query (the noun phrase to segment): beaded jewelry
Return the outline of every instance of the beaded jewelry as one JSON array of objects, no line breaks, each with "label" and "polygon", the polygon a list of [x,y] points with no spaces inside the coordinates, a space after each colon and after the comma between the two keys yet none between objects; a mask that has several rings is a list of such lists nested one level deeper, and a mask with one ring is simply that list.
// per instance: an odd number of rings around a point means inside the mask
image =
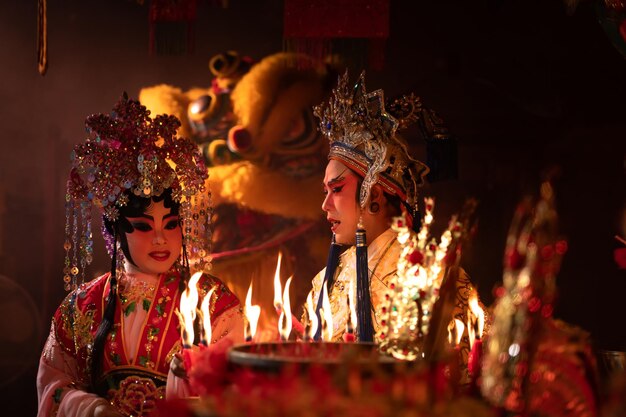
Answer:
[{"label": "beaded jewelry", "polygon": [[[93,255],[93,243],[91,223],[91,205],[101,209],[105,218],[114,222],[119,216],[119,209],[128,203],[128,193],[147,198],[160,195],[167,188],[171,188],[173,200],[181,204],[181,218],[184,243],[196,268],[206,270],[210,268],[210,218],[211,214],[210,193],[206,192],[205,185],[208,173],[198,148],[190,139],[177,137],[176,132],[181,123],[175,116],[161,114],[151,119],[149,111],[136,100],[131,100],[125,93],[110,114],[97,114],[89,116],[86,120],[87,137],[85,142],[75,146],[72,155],[72,165],[65,198],[66,219],[64,248],[65,252],[64,285],[66,290],[75,289],[84,279],[86,266],[91,263]],[[117,266],[124,265],[118,261]]]}]

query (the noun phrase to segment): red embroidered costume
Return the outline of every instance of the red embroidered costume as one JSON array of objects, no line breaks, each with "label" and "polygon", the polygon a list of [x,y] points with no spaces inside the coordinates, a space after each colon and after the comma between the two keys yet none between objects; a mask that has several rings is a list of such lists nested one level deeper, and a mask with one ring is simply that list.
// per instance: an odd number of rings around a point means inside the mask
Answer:
[{"label": "red embroidered costume", "polygon": [[[148,276],[125,276],[120,281],[120,289],[113,329],[106,338],[102,375],[98,380],[96,393],[87,392],[90,379],[88,363],[91,359],[91,345],[102,316],[109,285],[110,272],[85,284],[67,296],[54,315],[51,330],[40,361],[38,378],[39,416],[80,416],[105,398],[126,415],[141,416],[147,415],[154,409],[156,400],[169,396],[187,396],[187,385],[179,378],[175,378],[169,370],[169,364],[174,354],[181,351],[180,328],[179,321],[174,312],[180,301],[180,275],[173,269],[158,277],[158,282],[151,282]],[[225,337],[238,341],[243,339],[243,321],[239,301],[218,278],[204,275],[198,283],[199,296],[203,297],[211,288],[215,288],[210,308],[214,342]]]}]

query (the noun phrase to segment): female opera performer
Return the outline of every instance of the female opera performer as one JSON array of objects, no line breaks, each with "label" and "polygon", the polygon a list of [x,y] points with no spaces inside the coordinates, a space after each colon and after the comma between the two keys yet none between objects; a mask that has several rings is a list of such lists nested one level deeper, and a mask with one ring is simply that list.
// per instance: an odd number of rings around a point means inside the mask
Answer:
[{"label": "female opera performer", "polygon": [[[179,320],[175,312],[190,275],[190,258],[197,268],[207,269],[208,219],[210,212],[204,187],[207,172],[196,146],[189,140],[175,136],[179,121],[173,116],[162,115],[152,119],[144,106],[124,96],[109,115],[91,115],[86,122],[89,135],[86,142],[75,147],[66,200],[65,284],[70,293],[54,314],[50,333],[41,356],[37,380],[40,416],[146,416],[154,409],[156,400],[169,396],[186,396],[188,388],[186,381],[175,374],[169,365],[182,348]],[[215,277],[203,273],[197,285],[201,298],[214,288],[210,304],[212,337],[209,343],[225,338],[243,340],[243,319],[238,299]],[[91,208],[93,204],[103,211],[103,233],[112,261],[111,271],[88,282],[80,283],[82,272],[92,256],[91,225]]]}]

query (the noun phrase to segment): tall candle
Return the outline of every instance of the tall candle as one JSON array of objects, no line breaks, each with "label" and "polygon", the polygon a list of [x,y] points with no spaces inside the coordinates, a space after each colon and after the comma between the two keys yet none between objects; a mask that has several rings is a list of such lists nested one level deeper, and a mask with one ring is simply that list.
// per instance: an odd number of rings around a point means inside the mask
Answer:
[{"label": "tall candle", "polygon": [[201,319],[202,333],[202,341],[201,341],[204,346],[208,346],[211,342],[212,335],[212,331],[210,313],[210,301],[213,294],[216,288],[212,288],[206,295],[201,303],[201,307],[198,314],[200,315]]},{"label": "tall candle", "polygon": [[252,305],[251,298],[252,300],[252,283],[251,281],[246,297],[244,309],[244,313],[246,320],[244,331],[244,337],[246,342],[251,342],[253,339],[256,333],[258,321],[261,311],[260,306],[256,305]]},{"label": "tall candle", "polygon": [[290,277],[287,281],[285,287],[281,305],[282,307],[280,315],[278,324],[280,337],[282,341],[288,340],[292,329],[292,323],[293,323],[291,310],[290,307],[289,289],[293,277]]},{"label": "tall candle", "polygon": [[470,297],[469,304],[472,313],[468,312],[468,320],[470,315],[473,315],[475,319],[467,324],[472,325],[471,329],[470,336],[471,345],[472,345],[470,354],[468,358],[468,371],[470,375],[470,394],[478,394],[479,390],[478,383],[480,377],[481,371],[483,351],[482,344],[482,335],[484,327],[484,313],[478,303],[477,296]]},{"label": "tall candle", "polygon": [[282,287],[280,279],[280,272],[282,256],[282,252],[279,252],[277,262],[277,266],[275,271],[274,284],[274,306],[278,315],[280,316],[283,307],[282,294]]},{"label": "tall candle", "polygon": [[312,292],[309,292],[306,301],[307,322],[308,326],[308,331],[305,330],[304,339],[307,341],[313,340],[316,333],[319,325],[319,321],[314,309],[312,297]]}]

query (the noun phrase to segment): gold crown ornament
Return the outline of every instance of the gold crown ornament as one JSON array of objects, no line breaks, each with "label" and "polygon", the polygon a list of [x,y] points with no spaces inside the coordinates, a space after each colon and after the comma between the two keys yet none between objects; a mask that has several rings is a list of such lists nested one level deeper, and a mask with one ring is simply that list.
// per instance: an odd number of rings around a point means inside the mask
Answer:
[{"label": "gold crown ornament", "polygon": [[362,208],[367,204],[371,188],[376,183],[380,184],[387,193],[399,196],[412,217],[417,213],[417,188],[424,183],[424,176],[430,171],[426,165],[410,156],[405,142],[395,132],[418,120],[422,107],[419,97],[412,94],[400,97],[389,104],[385,102],[384,93],[381,89],[368,93],[365,87],[365,72],[361,73],[356,83],[351,84],[347,72],[341,76],[329,102],[315,107],[314,113],[319,119],[320,130],[330,141],[329,159],[337,159],[364,177],[359,198],[359,202]]}]

